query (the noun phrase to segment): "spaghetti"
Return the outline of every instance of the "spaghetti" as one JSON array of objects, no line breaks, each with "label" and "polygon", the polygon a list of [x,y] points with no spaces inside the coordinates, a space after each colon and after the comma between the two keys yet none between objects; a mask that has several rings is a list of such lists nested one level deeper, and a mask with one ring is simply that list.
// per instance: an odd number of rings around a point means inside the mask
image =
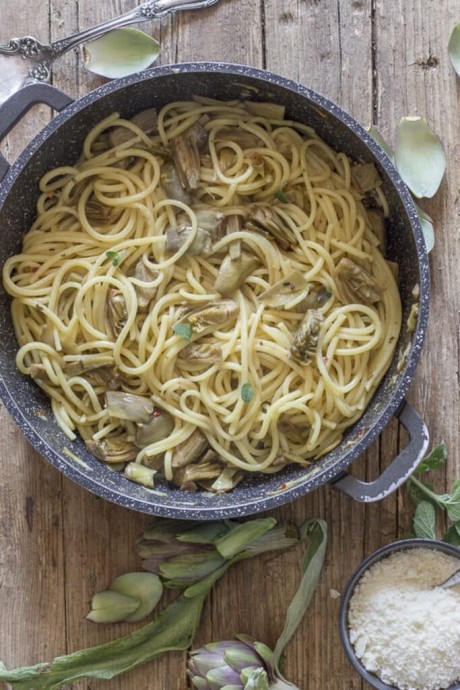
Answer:
[{"label": "spaghetti", "polygon": [[338,445],[345,429],[361,416],[392,359],[401,324],[400,298],[392,267],[384,257],[383,216],[388,213],[379,175],[372,164],[357,164],[333,150],[306,125],[286,119],[280,105],[245,102],[223,102],[197,97],[194,101],[170,103],[157,114],[149,110],[128,121],[113,113],[87,134],[80,160],[73,166],[55,168],[41,178],[36,220],[24,239],[21,253],[7,260],[3,273],[4,286],[12,297],[12,311],[18,342],[17,366],[22,373],[32,376],[48,395],[58,424],[71,440],[78,432],[96,456],[148,486],[155,470],[185,489],[194,490],[198,484],[216,492],[232,488],[246,472],[275,472],[290,463],[306,465]]}]

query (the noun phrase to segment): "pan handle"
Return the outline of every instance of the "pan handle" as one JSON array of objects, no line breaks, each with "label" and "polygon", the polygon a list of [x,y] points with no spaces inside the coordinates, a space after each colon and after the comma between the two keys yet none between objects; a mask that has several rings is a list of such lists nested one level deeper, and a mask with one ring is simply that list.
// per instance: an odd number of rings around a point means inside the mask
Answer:
[{"label": "pan handle", "polygon": [[[29,110],[33,106],[39,103],[44,103],[58,111],[62,110],[73,102],[73,99],[62,91],[49,84],[43,83],[33,83],[22,88],[14,94],[0,106],[0,142]],[[0,153],[0,183],[6,174],[9,168],[9,163]]]},{"label": "pan handle", "polygon": [[429,436],[427,428],[423,420],[407,401],[404,401],[395,415],[403,425],[409,434],[409,441],[407,445],[377,479],[371,482],[364,482],[346,473],[342,473],[332,482],[335,487],[357,501],[368,503],[383,499],[402,485],[412,473],[423,458],[429,442]]}]

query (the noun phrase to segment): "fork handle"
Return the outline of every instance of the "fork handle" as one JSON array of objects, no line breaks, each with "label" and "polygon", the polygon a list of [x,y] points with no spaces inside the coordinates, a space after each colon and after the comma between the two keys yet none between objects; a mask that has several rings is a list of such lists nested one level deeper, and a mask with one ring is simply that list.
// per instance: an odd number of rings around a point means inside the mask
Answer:
[{"label": "fork handle", "polygon": [[139,5],[126,13],[88,29],[82,31],[72,35],[64,39],[53,42],[48,48],[53,60],[79,45],[88,41],[96,38],[114,29],[127,26],[133,24],[160,18],[168,14],[181,10],[190,10],[206,8],[216,3],[219,0],[150,0]]}]

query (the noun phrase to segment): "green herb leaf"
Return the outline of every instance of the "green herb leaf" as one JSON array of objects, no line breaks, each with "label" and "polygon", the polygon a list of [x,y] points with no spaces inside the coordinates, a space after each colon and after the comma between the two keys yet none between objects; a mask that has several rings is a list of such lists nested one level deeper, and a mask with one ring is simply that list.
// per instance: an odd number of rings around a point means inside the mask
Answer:
[{"label": "green herb leaf", "polygon": [[460,22],[454,28],[450,37],[448,45],[448,53],[453,66],[458,76],[460,76]]},{"label": "green herb leaf", "polygon": [[118,266],[121,260],[122,256],[121,252],[113,251],[107,251],[106,254],[107,257],[112,260],[112,264],[114,267]]},{"label": "green herb leaf", "polygon": [[402,118],[399,125],[397,146],[395,152],[395,164],[403,180],[417,198],[426,197],[431,198],[437,191],[444,175],[446,167],[446,155],[442,144],[439,138],[430,128],[425,118],[413,116]]},{"label": "green herb leaf", "polygon": [[451,525],[443,537],[443,541],[444,541],[460,548],[460,525],[458,522]]},{"label": "green herb leaf", "polygon": [[187,323],[179,323],[173,325],[172,329],[175,334],[180,337],[186,340],[190,340],[192,336],[192,325]]},{"label": "green herb leaf", "polygon": [[327,544],[327,523],[319,519],[306,520],[300,530],[301,539],[308,539],[308,544],[302,565],[303,576],[298,589],[287,610],[284,628],[277,642],[274,652],[275,667],[278,668],[280,659],[286,645],[292,637],[309,605],[316,587],[323,566]]},{"label": "green herb leaf", "polygon": [[290,201],[287,195],[285,194],[283,190],[279,190],[275,193],[275,197],[280,201],[283,203],[290,203]]},{"label": "green herb leaf", "polygon": [[255,395],[251,383],[244,383],[241,387],[241,397],[243,401],[243,402],[247,403],[251,402]]},{"label": "green herb leaf", "polygon": [[159,43],[149,34],[134,28],[122,28],[111,31],[83,46],[84,65],[87,70],[108,78],[119,78],[129,75],[147,68],[158,58],[160,51]]},{"label": "green herb leaf", "polygon": [[275,527],[277,521],[273,518],[251,520],[236,525],[231,531],[217,538],[214,542],[214,544],[219,553],[226,559],[230,559],[243,552],[246,547],[267,532]]},{"label": "green herb leaf", "polygon": [[435,528],[436,524],[436,511],[434,506],[428,501],[421,501],[417,506],[413,521],[413,527],[416,537],[430,539],[436,539],[436,532]]},{"label": "green herb leaf", "polygon": [[447,449],[445,445],[442,443],[435,446],[432,450],[419,464],[416,469],[416,473],[419,474],[434,470],[437,470],[443,468],[447,460],[448,456]]}]

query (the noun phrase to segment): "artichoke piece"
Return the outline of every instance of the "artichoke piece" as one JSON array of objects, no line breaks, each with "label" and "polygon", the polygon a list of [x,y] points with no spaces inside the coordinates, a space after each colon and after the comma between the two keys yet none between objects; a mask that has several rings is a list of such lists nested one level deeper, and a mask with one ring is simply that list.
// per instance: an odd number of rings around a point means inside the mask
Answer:
[{"label": "artichoke piece", "polygon": [[216,132],[215,141],[219,142],[227,140],[234,142],[242,148],[240,149],[258,148],[266,146],[263,141],[251,132],[234,127],[230,127],[228,128],[223,128]]},{"label": "artichoke piece", "polygon": [[225,218],[224,214],[222,212],[212,208],[200,209],[195,211],[198,226],[211,235],[213,241],[217,241],[223,237],[224,231],[223,222]]},{"label": "artichoke piece", "polygon": [[106,224],[109,220],[112,212],[112,208],[108,206],[102,204],[96,199],[89,199],[86,205],[85,209],[86,217],[90,224],[101,225]]},{"label": "artichoke piece", "polygon": [[154,475],[156,474],[156,470],[147,467],[136,462],[129,462],[124,469],[124,476],[130,480],[147,488],[154,488]]},{"label": "artichoke piece", "polygon": [[198,483],[205,480],[214,480],[218,478],[222,471],[222,465],[218,462],[212,462],[208,463],[198,462],[199,463],[188,464],[187,466],[179,467],[174,470],[173,479],[175,485],[180,487],[187,485],[191,482]]},{"label": "artichoke piece", "polygon": [[299,313],[305,313],[309,309],[318,309],[323,306],[331,299],[332,295],[327,288],[323,286],[321,288],[312,290],[309,292],[306,298],[296,305],[295,310]]},{"label": "artichoke piece", "polygon": [[132,442],[128,441],[127,435],[120,435],[115,437],[110,437],[99,441],[89,440],[85,442],[87,448],[95,457],[104,462],[110,464],[115,464],[129,462],[135,459],[139,451],[137,447]]},{"label": "artichoke piece", "polygon": [[112,623],[125,620],[139,608],[140,604],[138,599],[119,592],[108,590],[97,593],[92,597],[91,610],[86,617],[90,621],[97,623]]},{"label": "artichoke piece", "polygon": [[238,306],[236,302],[232,300],[219,300],[221,301],[211,302],[205,307],[201,307],[193,309],[186,309],[184,315],[180,318],[179,322],[188,322],[196,333],[202,333],[207,329],[212,329],[214,327],[219,327],[236,320],[238,312]]},{"label": "artichoke piece", "polygon": [[237,259],[233,260],[229,254],[224,258],[221,265],[215,282],[214,289],[224,297],[228,297],[236,291],[254,271],[259,264],[259,260],[256,257],[242,251],[240,255]]},{"label": "artichoke piece", "polygon": [[335,276],[340,298],[344,304],[356,302],[363,303],[374,303],[380,300],[384,290],[372,276],[363,268],[350,259],[344,257],[339,262],[336,268]]},{"label": "artichoke piece", "polygon": [[294,340],[290,350],[291,357],[303,364],[308,364],[313,360],[318,343],[321,325],[324,318],[321,312],[310,309],[307,312],[294,336]]},{"label": "artichoke piece", "polygon": [[[165,250],[169,253],[176,253],[188,241],[193,231],[189,218],[188,214],[179,214],[177,219],[178,223],[178,227],[169,227],[166,232],[166,239]],[[196,256],[209,256],[212,252],[212,238],[209,232],[198,225],[194,239],[187,249],[185,254]]]},{"label": "artichoke piece", "polygon": [[171,141],[172,152],[174,161],[181,185],[185,190],[190,191],[198,188],[200,179],[200,154],[207,145],[208,138],[208,134],[204,126],[209,119],[208,115],[204,115],[188,129]]},{"label": "artichoke piece", "polygon": [[367,209],[367,218],[371,229],[373,233],[379,241],[379,248],[384,256],[386,252],[387,240],[384,216],[380,210],[376,209]]},{"label": "artichoke piece", "polygon": [[244,105],[250,114],[259,117],[275,120],[284,120],[286,107],[277,103],[266,102],[244,101]]},{"label": "artichoke piece", "polygon": [[168,437],[173,430],[175,425],[173,417],[169,413],[164,410],[160,410],[156,408],[153,413],[150,419],[147,423],[139,423],[136,435],[136,445],[142,448],[153,443],[155,443]]},{"label": "artichoke piece", "polygon": [[117,577],[110,585],[109,591],[117,592],[126,596],[132,597],[138,601],[139,605],[136,611],[124,618],[125,621],[134,622],[141,620],[151,613],[160,600],[163,593],[163,586],[159,576],[152,573],[142,572],[128,572]]},{"label": "artichoke piece", "polygon": [[248,219],[246,222],[246,229],[270,236],[276,240],[281,249],[288,250],[296,241],[295,237],[291,230],[282,224],[275,211],[269,205],[255,204],[251,207]]},{"label": "artichoke piece", "polygon": [[[309,432],[309,426],[306,424],[302,425],[296,424],[292,421],[290,419],[288,415],[281,415],[278,421],[277,428],[290,442],[297,444],[304,444]],[[273,464],[288,464],[288,461],[281,456],[278,457]]]},{"label": "artichoke piece", "polygon": [[231,467],[224,467],[218,477],[213,481],[208,480],[205,484],[205,487],[209,490],[215,493],[222,493],[233,490],[243,478],[243,472],[237,470],[239,468]]},{"label": "artichoke piece", "polygon": [[159,275],[159,272],[147,266],[141,258],[135,266],[133,277],[137,280],[147,285],[143,285],[134,284],[134,288],[137,296],[138,309],[142,312],[146,311],[152,299],[156,296],[157,290],[157,286],[148,285],[157,279]]},{"label": "artichoke piece", "polygon": [[108,290],[107,301],[107,316],[110,328],[114,337],[117,337],[125,325],[127,318],[127,311],[125,299],[121,291],[111,288]]},{"label": "artichoke piece", "polygon": [[[157,133],[157,124],[158,120],[157,111],[153,108],[141,111],[131,118],[131,122],[148,135],[152,135]],[[110,146],[113,148],[136,138],[136,134],[129,128],[122,126],[116,126],[109,131],[109,138]]]},{"label": "artichoke piece", "polygon": [[[231,235],[233,233],[241,231],[242,227],[242,217],[236,214],[232,214],[225,218],[225,229],[227,236]],[[240,240],[234,240],[229,246],[229,255],[232,261],[240,259],[241,255],[241,244]]]},{"label": "artichoke piece", "polygon": [[[69,377],[78,376],[82,376],[94,386],[104,386],[112,390],[118,388],[120,384],[121,377],[114,364],[113,358],[110,354],[106,356],[100,356],[92,360],[89,358],[66,363],[63,368],[63,372]],[[105,360],[108,364],[102,364]]]},{"label": "artichoke piece", "polygon": [[223,358],[221,347],[215,344],[209,343],[192,343],[180,351],[179,356],[182,359],[194,363],[207,364],[209,365],[222,362]]},{"label": "artichoke piece", "polygon": [[179,174],[174,164],[172,163],[167,163],[161,167],[161,183],[167,197],[173,200],[179,201],[189,206],[191,202],[191,196],[189,192],[184,189],[181,183]]},{"label": "artichoke piece", "polygon": [[150,421],[155,410],[154,404],[149,398],[125,392],[119,392],[111,391],[106,393],[106,403],[109,416],[125,420],[144,424]]},{"label": "artichoke piece", "polygon": [[364,163],[362,164],[357,164],[351,168],[351,174],[353,183],[360,193],[364,194],[382,185],[382,180],[378,171],[374,163]]},{"label": "artichoke piece", "polygon": [[196,429],[189,438],[175,448],[172,457],[172,468],[182,468],[198,460],[205,452],[208,449],[209,445],[207,438],[199,429]]},{"label": "artichoke piece", "polygon": [[32,364],[29,369],[29,374],[34,381],[40,381],[49,385],[53,385],[53,384],[44,365],[42,364]]},{"label": "artichoke piece", "polygon": [[284,278],[278,281],[270,288],[262,293],[258,297],[259,301],[266,303],[269,307],[290,309],[290,304],[295,304],[305,299],[309,293],[310,285],[306,280],[300,271],[294,271]]}]

